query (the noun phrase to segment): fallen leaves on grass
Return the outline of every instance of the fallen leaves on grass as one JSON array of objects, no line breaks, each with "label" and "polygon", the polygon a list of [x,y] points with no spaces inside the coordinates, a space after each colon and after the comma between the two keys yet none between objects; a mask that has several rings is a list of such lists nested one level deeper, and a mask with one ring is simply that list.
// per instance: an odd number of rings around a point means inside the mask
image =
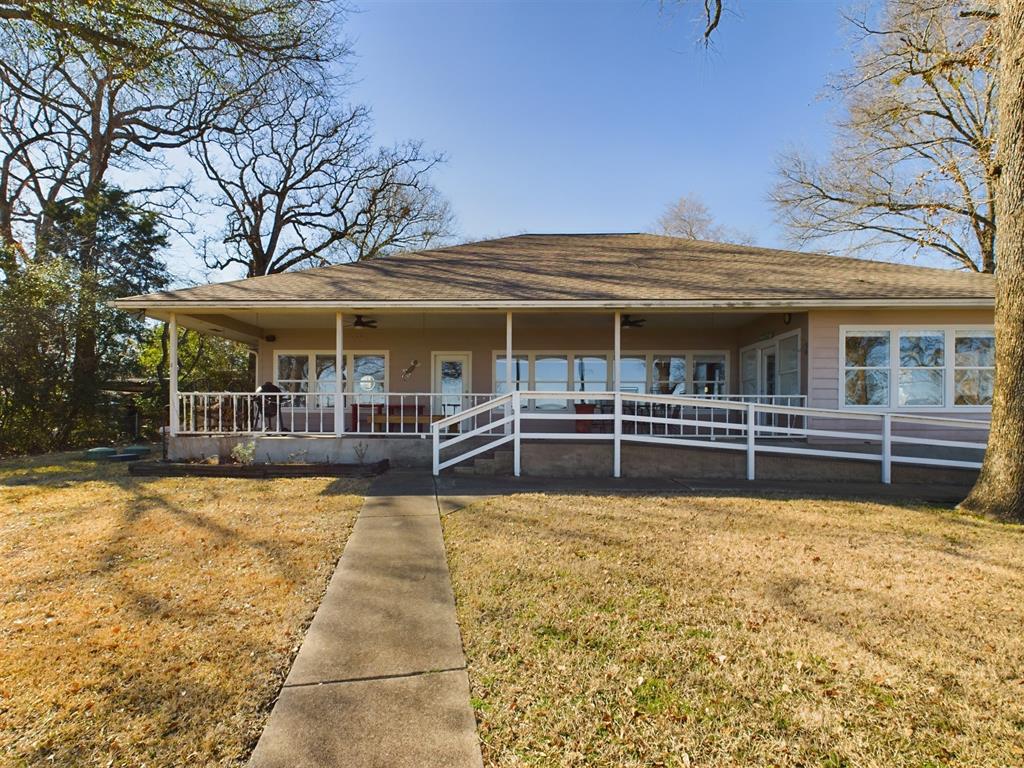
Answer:
[{"label": "fallen leaves on grass", "polygon": [[323,479],[242,480],[211,478],[131,478],[120,465],[97,465],[58,456],[0,463],[0,644],[0,763],[59,765],[231,765],[245,760],[259,733],[266,715],[342,549],[361,502],[364,482]]},{"label": "fallen leaves on grass", "polygon": [[714,766],[759,765],[785,766],[999,766],[1024,764],[1024,608],[1024,531],[938,509],[807,499],[518,495],[490,499],[445,518],[445,534],[485,760],[489,766]]}]

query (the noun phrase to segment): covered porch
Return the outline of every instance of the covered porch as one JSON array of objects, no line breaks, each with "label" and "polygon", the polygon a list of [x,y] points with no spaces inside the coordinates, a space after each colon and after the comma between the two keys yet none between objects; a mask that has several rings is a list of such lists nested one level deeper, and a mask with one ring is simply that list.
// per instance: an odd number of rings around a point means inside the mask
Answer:
[{"label": "covered porch", "polygon": [[[172,332],[170,435],[426,436],[436,422],[472,408],[474,418],[447,426],[450,431],[467,431],[495,418],[495,410],[476,407],[513,390],[535,393],[522,401],[523,412],[543,416],[544,431],[561,430],[570,435],[609,432],[614,402],[601,393],[683,396],[713,403],[724,399],[769,405],[806,406],[807,358],[807,312],[665,312],[626,308],[612,311],[418,312],[363,310],[328,312],[242,310],[214,315],[168,314],[168,324],[226,336],[247,343],[258,357],[252,392],[199,392],[178,389],[176,333]],[[639,415],[658,416],[682,415],[681,408],[637,405]],[[527,428],[532,430],[541,419],[531,420]]]},{"label": "covered porch", "polygon": [[816,358],[809,354],[809,312],[783,311],[656,311],[646,308],[620,308],[607,311],[406,311],[354,308],[350,311],[245,310],[214,316],[170,314],[166,321],[246,340],[258,358],[252,392],[179,392],[176,363],[171,367],[170,452],[176,459],[226,453],[239,441],[254,441],[257,461],[388,461],[407,466],[433,467],[435,473],[505,454],[511,474],[564,470],[587,472],[608,462],[612,474],[667,471],[695,449],[701,451],[700,473],[707,474],[704,456],[735,469],[733,459],[741,459],[742,475],[753,480],[759,455],[787,472],[795,459],[868,466],[884,482],[890,482],[893,464],[973,470],[980,466],[988,424],[936,414],[904,414],[885,409],[823,408],[807,401],[811,359],[821,363],[838,350],[826,344]]}]

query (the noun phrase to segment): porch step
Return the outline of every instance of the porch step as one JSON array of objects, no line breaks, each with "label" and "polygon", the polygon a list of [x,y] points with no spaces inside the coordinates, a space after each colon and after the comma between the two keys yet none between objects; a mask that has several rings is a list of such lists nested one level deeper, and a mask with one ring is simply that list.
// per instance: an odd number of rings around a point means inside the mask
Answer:
[{"label": "porch step", "polygon": [[485,452],[464,463],[455,466],[450,470],[457,476],[485,476],[508,475],[512,473],[514,461],[512,449],[499,448],[494,450]]}]

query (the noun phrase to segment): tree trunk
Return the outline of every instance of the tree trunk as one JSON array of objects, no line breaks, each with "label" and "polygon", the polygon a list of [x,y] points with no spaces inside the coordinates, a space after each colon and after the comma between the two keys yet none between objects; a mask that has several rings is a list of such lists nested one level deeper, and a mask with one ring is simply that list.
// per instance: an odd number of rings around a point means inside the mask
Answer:
[{"label": "tree trunk", "polygon": [[95,417],[99,385],[98,377],[99,359],[97,347],[97,293],[94,272],[90,271],[80,273],[73,331],[74,341],[68,396],[58,437],[59,448],[67,448],[71,446],[72,435],[80,422]]},{"label": "tree trunk", "polygon": [[1000,227],[996,242],[996,308],[995,315],[996,377],[990,437],[982,469],[976,485],[961,507],[1002,519],[1024,521],[1024,0],[1001,0],[1000,12],[999,124],[997,142],[1000,170],[996,207],[1000,214]]}]

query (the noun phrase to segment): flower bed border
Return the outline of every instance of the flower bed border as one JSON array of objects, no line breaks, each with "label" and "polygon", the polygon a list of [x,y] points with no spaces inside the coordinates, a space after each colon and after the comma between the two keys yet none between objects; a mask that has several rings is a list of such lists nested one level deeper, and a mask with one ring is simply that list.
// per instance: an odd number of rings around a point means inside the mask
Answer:
[{"label": "flower bed border", "polygon": [[155,461],[142,461],[129,464],[128,471],[130,475],[150,477],[176,477],[193,476],[262,479],[294,477],[335,477],[342,476],[363,477],[376,476],[388,470],[390,465],[389,460],[385,459],[378,462],[369,464],[210,464]]}]

